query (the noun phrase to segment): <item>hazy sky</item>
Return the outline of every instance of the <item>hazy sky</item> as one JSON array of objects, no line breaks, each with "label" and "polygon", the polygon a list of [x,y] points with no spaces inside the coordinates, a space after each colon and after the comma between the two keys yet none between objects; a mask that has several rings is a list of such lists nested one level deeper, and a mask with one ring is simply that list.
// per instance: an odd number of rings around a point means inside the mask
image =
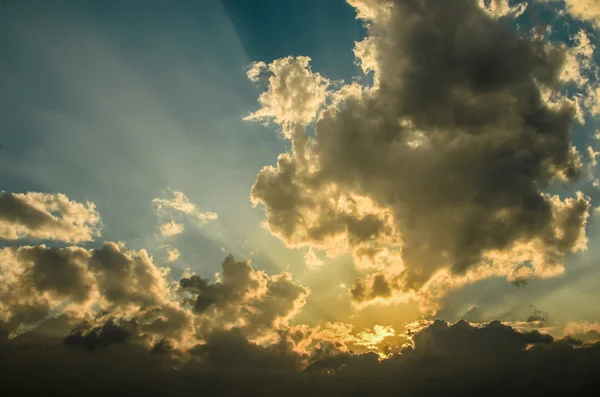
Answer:
[{"label": "hazy sky", "polygon": [[[600,366],[599,257],[600,179],[597,164],[600,147],[600,0],[336,0],[76,1],[6,0],[0,4],[0,321],[1,361],[15,363],[2,377],[10,396],[45,391],[171,395],[215,392],[219,395],[278,395],[286,392],[355,395],[362,393],[465,393],[519,386],[524,394],[540,379],[549,379],[539,390],[588,393],[600,385],[589,376]],[[555,360],[571,363],[557,381]],[[223,386],[226,378],[242,379],[238,386]],[[115,382],[94,390],[106,375]]]}]

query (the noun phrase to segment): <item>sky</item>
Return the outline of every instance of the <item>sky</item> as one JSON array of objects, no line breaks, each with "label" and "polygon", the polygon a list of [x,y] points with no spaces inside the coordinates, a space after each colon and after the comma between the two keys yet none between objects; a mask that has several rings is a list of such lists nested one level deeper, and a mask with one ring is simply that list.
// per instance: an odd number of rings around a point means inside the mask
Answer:
[{"label": "sky", "polygon": [[46,392],[162,396],[214,393],[221,395],[413,395],[483,393],[529,394],[559,391],[566,394],[596,395],[600,386],[593,374],[600,369],[599,249],[600,155],[600,2],[596,0],[338,0],[76,1],[6,0],[0,3],[0,326],[1,388],[15,396]]}]

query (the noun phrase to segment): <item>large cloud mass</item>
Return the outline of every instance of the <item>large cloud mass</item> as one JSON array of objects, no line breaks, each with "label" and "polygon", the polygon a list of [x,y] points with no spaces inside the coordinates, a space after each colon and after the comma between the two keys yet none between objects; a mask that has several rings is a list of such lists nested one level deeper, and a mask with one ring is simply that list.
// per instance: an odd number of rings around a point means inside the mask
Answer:
[{"label": "large cloud mass", "polygon": [[[558,89],[565,56],[563,51],[539,40],[522,38],[510,28],[489,15],[475,0],[373,1],[350,1],[366,24],[368,35],[354,50],[364,70],[373,72],[373,87],[346,86],[340,92],[329,92],[332,101],[320,108],[313,136],[302,123],[280,123],[292,143],[292,152],[281,154],[275,167],[264,167],[250,193],[254,203],[264,205],[269,229],[291,246],[309,246],[334,254],[351,250],[358,265],[376,273],[355,286],[352,293],[359,301],[389,295],[395,290],[431,291],[432,284],[456,285],[490,275],[503,275],[510,279],[551,276],[562,272],[564,255],[586,247],[585,225],[590,203],[583,194],[564,199],[545,193],[552,184],[573,182],[583,173],[579,152],[572,146],[570,129],[576,110],[567,102],[550,107],[541,94]],[[289,110],[306,100],[305,84],[274,73],[268,93],[271,102],[286,103]],[[311,72],[304,57],[295,62],[307,68],[304,78]],[[266,110],[254,113],[253,119],[268,114]],[[277,122],[285,118],[268,115]]]}]

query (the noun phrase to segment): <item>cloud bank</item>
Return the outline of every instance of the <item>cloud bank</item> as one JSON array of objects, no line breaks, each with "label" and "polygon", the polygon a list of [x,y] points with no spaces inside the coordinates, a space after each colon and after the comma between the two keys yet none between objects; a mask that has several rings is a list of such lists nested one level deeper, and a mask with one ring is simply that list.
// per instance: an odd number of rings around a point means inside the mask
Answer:
[{"label": "cloud bank", "polygon": [[110,321],[86,334],[76,330],[60,343],[34,347],[41,339],[29,338],[27,345],[18,341],[3,345],[2,362],[9,363],[0,374],[5,390],[15,391],[12,395],[45,392],[58,392],[62,395],[127,395],[143,393],[155,396],[177,396],[192,393],[217,393],[224,396],[326,395],[341,396],[357,396],[366,393],[383,396],[436,394],[461,395],[468,393],[499,395],[509,393],[517,395],[545,394],[592,395],[600,386],[594,374],[600,369],[599,344],[581,348],[581,342],[572,339],[556,340],[549,336],[534,332],[521,333],[498,322],[475,326],[463,321],[452,325],[437,320],[413,336],[413,344],[383,360],[374,353],[357,354],[341,353],[315,355],[308,365],[292,347],[293,342],[285,337],[273,345],[261,346],[248,341],[238,330],[223,331],[215,334],[203,344],[192,349],[184,359],[172,355],[168,347],[158,345],[149,350],[136,338],[136,324],[116,324]]}]

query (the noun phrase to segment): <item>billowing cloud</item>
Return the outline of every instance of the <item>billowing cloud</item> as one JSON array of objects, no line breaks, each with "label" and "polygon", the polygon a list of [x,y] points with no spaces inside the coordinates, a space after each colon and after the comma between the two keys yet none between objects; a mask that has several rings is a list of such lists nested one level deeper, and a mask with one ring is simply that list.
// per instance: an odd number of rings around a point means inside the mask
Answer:
[{"label": "billowing cloud", "polygon": [[183,192],[179,191],[169,190],[169,194],[170,198],[155,198],[153,201],[155,212],[161,222],[159,226],[161,234],[166,237],[181,234],[184,230],[185,226],[182,219],[187,219],[200,226],[214,220],[218,219],[218,215],[213,212],[202,212],[189,199]]},{"label": "billowing cloud", "polygon": [[209,331],[213,328],[227,328],[238,327],[248,334],[253,336],[262,335],[274,329],[283,329],[287,324],[288,320],[296,314],[304,305],[308,290],[292,281],[291,276],[285,273],[269,277],[265,272],[254,270],[248,261],[237,261],[229,254],[222,264],[223,270],[214,284],[195,275],[181,279],[180,284],[183,291],[192,294],[191,301],[195,313],[201,316],[203,322],[201,332]]},{"label": "billowing cloud", "polygon": [[94,204],[89,202],[83,203],[72,201],[64,194],[56,194],[32,192],[24,193],[13,193],[2,191],[0,195],[0,239],[9,240],[17,240],[25,238],[31,239],[60,241],[70,243],[77,243],[90,241],[99,236],[102,228],[100,216],[96,210]]},{"label": "billowing cloud", "polygon": [[102,248],[89,250],[77,247],[58,248],[44,246],[5,248],[0,251],[0,318],[5,332],[16,335],[56,314],[63,313],[74,321],[89,321],[91,315],[98,314],[92,325],[110,318],[135,318],[145,332],[182,341],[193,333],[192,314],[186,312],[181,304],[172,298],[172,290],[166,277],[167,271],[156,266],[145,251],[128,251],[122,246],[107,241]]},{"label": "billowing cloud", "polygon": [[131,251],[118,244],[108,242],[100,249],[86,249],[78,247],[56,248],[43,245],[0,249],[0,321],[4,332],[14,336],[37,325],[52,316],[62,313],[74,321],[87,322],[80,336],[96,332],[108,322],[135,321],[141,333],[160,338],[167,338],[171,344],[180,345],[202,340],[214,332],[237,327],[250,338],[270,338],[277,332],[288,327],[290,321],[304,305],[309,290],[295,282],[287,272],[271,276],[262,271],[254,270],[249,262],[236,260],[229,255],[223,263],[223,269],[215,283],[187,273],[179,284],[168,281],[168,269],[158,268],[145,250]]},{"label": "billowing cloud", "polygon": [[87,264],[91,256],[87,250],[77,247],[58,249],[53,249],[42,245],[35,247],[3,248],[0,252],[0,319],[8,330],[12,331],[23,325],[33,325],[47,318],[51,311],[65,302],[79,307],[90,301],[95,291],[94,277]]},{"label": "billowing cloud", "polygon": [[[441,295],[444,290],[498,274],[513,280],[562,274],[565,255],[586,248],[585,226],[591,200],[580,193],[567,199],[545,193],[555,183],[572,183],[584,174],[581,156],[571,143],[571,127],[577,110],[566,101],[551,107],[543,96],[558,89],[565,60],[565,50],[536,39],[524,38],[486,13],[475,0],[405,2],[352,0],[369,33],[355,52],[364,69],[375,71],[375,86],[351,91],[320,111],[313,136],[309,135],[304,122],[283,114],[288,108],[280,106],[272,119],[294,133],[285,135],[292,143],[292,151],[280,155],[276,165],[263,168],[250,192],[253,203],[265,207],[268,230],[292,247],[305,246],[325,251],[329,256],[351,251],[358,267],[374,273],[354,287],[352,295],[366,299],[398,296],[399,291],[415,291],[429,299]],[[292,103],[305,95],[276,74],[272,75],[266,93],[270,103]],[[305,65],[304,81],[320,81]],[[264,105],[260,112],[273,113],[270,105]]]},{"label": "billowing cloud", "polygon": [[268,66],[263,62],[259,62],[252,65],[247,74],[250,80],[257,81],[261,73],[266,70],[270,73],[268,90],[260,95],[259,100],[261,108],[257,111],[248,115],[245,119],[264,122],[273,121],[285,127],[298,123],[307,124],[316,118],[318,112],[324,104],[327,98],[327,89],[330,82],[318,74],[311,71],[309,66],[310,58],[301,56],[302,57],[288,57],[276,60]]}]

